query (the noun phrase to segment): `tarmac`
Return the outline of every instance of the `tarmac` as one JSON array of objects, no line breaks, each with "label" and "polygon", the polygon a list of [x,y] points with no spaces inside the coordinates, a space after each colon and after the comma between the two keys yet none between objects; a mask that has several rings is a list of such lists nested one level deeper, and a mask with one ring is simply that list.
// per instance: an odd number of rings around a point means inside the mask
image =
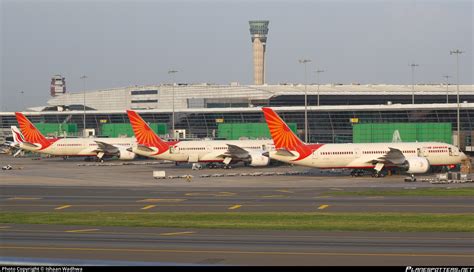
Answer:
[{"label": "tarmac", "polygon": [[[0,212],[74,212],[103,211],[152,213],[157,212],[346,212],[474,213],[473,197],[354,196],[337,196],[333,192],[367,190],[411,190],[415,188],[455,188],[474,187],[473,183],[459,184],[434,184],[419,182],[404,182],[404,176],[392,176],[383,178],[361,177],[353,178],[345,171],[323,171],[287,166],[260,168],[237,166],[232,169],[209,169],[192,171],[190,165],[178,165],[147,160],[132,162],[111,161],[104,164],[86,163],[79,159],[64,160],[57,158],[34,160],[30,158],[15,158],[0,154],[0,165],[12,165],[13,169],[0,171]],[[0,263],[52,263],[126,265],[400,265],[474,265],[473,234],[448,232],[438,233],[347,232],[292,231],[162,228],[0,224]],[[194,175],[190,182],[183,178],[171,179],[153,179],[152,174],[156,169],[175,176]],[[291,172],[305,174],[244,176],[240,173]],[[229,176],[201,177],[222,173],[237,173]]]},{"label": "tarmac", "polygon": [[353,189],[335,187],[323,188],[246,188],[240,187],[214,188],[181,188],[161,187],[156,189],[121,187],[116,188],[87,186],[81,187],[63,186],[59,187],[43,186],[22,186],[2,185],[0,195],[0,211],[43,212],[86,212],[91,211],[114,212],[316,212],[410,212],[433,213],[474,213],[474,203],[472,197],[465,197],[427,196],[423,197],[411,196],[334,196],[330,193],[345,191]]},{"label": "tarmac", "polygon": [[389,265],[404,266],[409,265],[438,266],[442,265],[461,266],[474,266],[474,255],[472,251],[473,237],[471,233],[393,233],[347,232],[283,231],[180,229],[106,227],[23,225],[0,225],[1,242],[0,250],[8,263],[8,258],[22,256],[24,261],[34,259],[67,259],[69,264],[96,264],[113,265],[120,260],[122,265],[160,265],[164,263],[172,263],[180,265],[267,265],[276,266],[295,265],[299,266],[310,265],[324,266],[329,265],[372,265],[385,266]]}]

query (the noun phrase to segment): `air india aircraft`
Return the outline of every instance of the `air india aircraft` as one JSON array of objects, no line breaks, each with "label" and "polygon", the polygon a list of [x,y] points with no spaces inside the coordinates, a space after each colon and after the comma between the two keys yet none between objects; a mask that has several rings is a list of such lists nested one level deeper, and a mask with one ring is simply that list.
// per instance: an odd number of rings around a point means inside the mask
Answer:
[{"label": "air india aircraft", "polygon": [[264,166],[268,165],[270,161],[267,151],[268,146],[273,145],[273,140],[209,140],[187,141],[173,141],[167,142],[163,141],[135,111],[128,110],[127,113],[137,140],[138,145],[128,150],[140,155],[153,158],[173,161],[178,162],[185,162],[196,163],[200,162],[211,163],[223,163],[225,168],[230,168],[230,163],[241,161],[251,166]]},{"label": "air india aircraft", "polygon": [[135,158],[136,154],[126,150],[136,144],[135,138],[46,138],[22,113],[16,112],[16,116],[23,138],[23,140],[20,135],[13,136],[22,141],[19,145],[21,149],[29,151],[57,156],[69,157],[70,156],[83,156],[96,157],[98,160],[103,161],[103,157],[116,156],[121,160],[131,160]]},{"label": "air india aircraft", "polygon": [[426,173],[430,168],[430,166],[448,166],[460,163],[468,157],[455,146],[449,144],[436,142],[409,142],[345,144],[307,144],[303,142],[292,132],[284,121],[270,108],[263,108],[263,112],[272,137],[274,141],[275,150],[269,152],[270,158],[284,162],[299,165],[324,169],[344,168],[353,169],[374,169],[377,177],[384,167],[397,167],[402,169],[411,175],[414,180],[414,174]]}]

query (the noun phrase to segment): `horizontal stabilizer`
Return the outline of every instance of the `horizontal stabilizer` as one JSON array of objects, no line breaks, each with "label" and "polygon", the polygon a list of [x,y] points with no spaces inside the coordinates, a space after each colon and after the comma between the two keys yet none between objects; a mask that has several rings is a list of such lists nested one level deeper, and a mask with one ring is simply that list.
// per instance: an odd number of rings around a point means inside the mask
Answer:
[{"label": "horizontal stabilizer", "polygon": [[295,155],[286,149],[282,148],[283,149],[278,149],[276,153],[275,154],[280,156],[295,157]]},{"label": "horizontal stabilizer", "polygon": [[23,145],[31,148],[38,148],[39,146],[35,144],[28,142],[26,142],[26,141],[22,143]]},{"label": "horizontal stabilizer", "polygon": [[145,152],[154,152],[156,151],[147,146],[143,145],[140,145],[140,143],[137,147],[138,150]]}]

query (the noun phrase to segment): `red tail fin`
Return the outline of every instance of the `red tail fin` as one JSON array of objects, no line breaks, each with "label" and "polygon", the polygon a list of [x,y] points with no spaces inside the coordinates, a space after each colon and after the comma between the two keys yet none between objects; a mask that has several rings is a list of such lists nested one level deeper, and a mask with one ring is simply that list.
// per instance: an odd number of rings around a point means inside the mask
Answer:
[{"label": "red tail fin", "polygon": [[275,146],[278,149],[284,148],[290,151],[297,151],[300,155],[299,159],[304,158],[311,154],[311,148],[310,148],[294,134],[284,121],[270,108],[262,108],[268,126]]},{"label": "red tail fin", "polygon": [[155,147],[159,149],[158,155],[159,154],[164,152],[169,149],[169,145],[161,139],[159,137],[149,126],[136,112],[131,110],[127,110],[127,113],[134,132],[136,138],[138,143],[145,146],[150,147]]},{"label": "red tail fin", "polygon": [[41,145],[41,149],[43,149],[51,145],[51,142],[46,139],[46,138],[22,113],[18,112],[15,113],[15,114],[21,131],[24,137],[27,142],[35,144],[39,144]]}]

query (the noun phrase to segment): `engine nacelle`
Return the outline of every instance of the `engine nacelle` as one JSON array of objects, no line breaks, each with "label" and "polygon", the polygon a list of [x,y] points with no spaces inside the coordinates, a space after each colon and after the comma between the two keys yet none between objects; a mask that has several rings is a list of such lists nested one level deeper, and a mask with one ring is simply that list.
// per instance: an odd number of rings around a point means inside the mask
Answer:
[{"label": "engine nacelle", "polygon": [[128,151],[125,149],[120,149],[118,156],[119,160],[131,160],[135,159],[136,155],[135,153]]},{"label": "engine nacelle", "polygon": [[255,167],[267,166],[270,162],[270,158],[261,154],[250,154],[250,160],[249,165]]},{"label": "engine nacelle", "polygon": [[426,158],[422,157],[412,157],[414,158],[409,158],[405,161],[405,165],[407,173],[414,174],[419,174],[426,173],[430,168],[430,164],[428,160]]}]

